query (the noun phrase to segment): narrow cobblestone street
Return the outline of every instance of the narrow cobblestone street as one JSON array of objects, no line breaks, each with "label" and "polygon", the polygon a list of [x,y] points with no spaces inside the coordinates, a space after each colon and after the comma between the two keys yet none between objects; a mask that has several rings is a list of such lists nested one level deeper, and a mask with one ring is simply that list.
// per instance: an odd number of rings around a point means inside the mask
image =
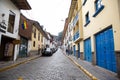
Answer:
[{"label": "narrow cobblestone street", "polygon": [[120,0],[35,0],[37,1],[29,0],[0,0],[0,80],[120,80],[120,44],[120,29]]},{"label": "narrow cobblestone street", "polygon": [[[59,48],[58,51],[51,56],[43,56],[37,59],[32,61],[25,64],[19,65],[18,67],[5,71],[0,73],[0,80],[90,80],[90,78],[78,68],[65,56],[63,54],[61,50]],[[22,79],[19,79],[20,78]]]}]

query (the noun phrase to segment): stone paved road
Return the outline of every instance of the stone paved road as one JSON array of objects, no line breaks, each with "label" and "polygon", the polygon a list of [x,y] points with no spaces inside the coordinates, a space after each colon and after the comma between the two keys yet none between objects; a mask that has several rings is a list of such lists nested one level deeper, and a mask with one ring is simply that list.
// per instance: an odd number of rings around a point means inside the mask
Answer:
[{"label": "stone paved road", "polygon": [[23,64],[17,67],[4,72],[1,72],[0,75],[0,80],[18,80],[19,77],[23,78],[23,80],[92,80],[78,68],[66,57],[65,57],[60,49],[58,49],[58,51],[54,54],[52,56],[46,57],[44,56],[32,61],[25,64]]}]

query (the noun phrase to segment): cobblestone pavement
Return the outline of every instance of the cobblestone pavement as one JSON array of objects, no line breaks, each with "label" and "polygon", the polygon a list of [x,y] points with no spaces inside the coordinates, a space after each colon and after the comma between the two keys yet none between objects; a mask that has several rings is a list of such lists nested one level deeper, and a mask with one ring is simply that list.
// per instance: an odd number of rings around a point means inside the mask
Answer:
[{"label": "cobblestone pavement", "polygon": [[33,60],[25,64],[22,64],[16,67],[6,71],[2,72],[0,72],[0,80],[91,80],[90,78],[77,67],[65,56],[63,54],[61,50],[59,48],[58,51],[51,56],[46,56],[48,57],[44,56],[39,58],[35,60]]},{"label": "cobblestone pavement", "polygon": [[11,65],[20,63],[28,60],[28,59],[32,59],[40,57],[42,55],[35,55],[31,56],[22,58],[19,58],[15,61],[0,61],[0,69],[7,67]]},{"label": "cobblestone pavement", "polygon": [[71,55],[68,57],[71,57],[74,61],[75,59],[75,63],[76,62],[79,64],[85,69],[93,75],[99,80],[120,80],[120,79],[117,78],[117,74],[115,73],[100,67],[96,65],[96,66],[91,64],[91,63],[84,60],[81,60],[79,57],[78,60],[75,56]]}]

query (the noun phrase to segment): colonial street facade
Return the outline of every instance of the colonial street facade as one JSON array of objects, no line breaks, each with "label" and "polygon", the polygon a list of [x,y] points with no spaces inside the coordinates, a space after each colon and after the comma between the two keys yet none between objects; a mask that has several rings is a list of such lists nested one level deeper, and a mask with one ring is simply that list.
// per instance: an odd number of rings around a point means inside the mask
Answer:
[{"label": "colonial street facade", "polygon": [[45,30],[43,30],[43,26],[41,26],[39,22],[34,20],[29,19],[22,14],[20,10],[30,10],[31,8],[31,7],[27,1],[28,0],[1,0],[0,3],[0,61],[15,61],[20,57],[29,57],[27,56],[33,55],[40,54],[40,51],[43,47],[44,49],[46,45],[51,45],[51,47],[55,46],[57,44],[52,44],[50,43],[51,35],[50,38],[49,38]]},{"label": "colonial street facade", "polygon": [[[44,43],[44,38],[43,40],[44,37],[47,38],[46,36],[47,36],[44,30],[43,31],[43,27],[39,24],[39,22],[32,20],[31,20],[27,18],[21,13],[20,20],[19,31],[20,41],[21,41],[19,49],[20,49],[19,52],[19,57],[24,57],[32,55],[40,54],[40,51],[38,54],[38,48],[39,50],[42,49],[45,44]],[[26,27],[25,25],[26,23]]]},{"label": "colonial street facade", "polygon": [[[63,34],[62,43],[63,41],[63,47],[67,49],[68,48],[69,48],[73,51],[73,55],[76,56],[76,57],[89,62],[93,64],[111,71],[117,73],[119,78],[120,76],[120,44],[119,46],[120,38],[120,1],[118,0],[111,1],[111,0],[72,0],[68,16],[67,20],[65,23]],[[72,41],[71,39],[72,37]]]}]

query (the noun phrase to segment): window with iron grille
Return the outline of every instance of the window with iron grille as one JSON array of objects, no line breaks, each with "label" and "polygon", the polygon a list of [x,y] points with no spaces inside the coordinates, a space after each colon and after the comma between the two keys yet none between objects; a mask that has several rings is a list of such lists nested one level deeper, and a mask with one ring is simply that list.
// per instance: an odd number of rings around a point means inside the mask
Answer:
[{"label": "window with iron grille", "polygon": [[11,33],[13,33],[14,29],[15,17],[15,13],[14,13],[11,11],[10,10],[9,16],[8,27],[7,31]]}]

